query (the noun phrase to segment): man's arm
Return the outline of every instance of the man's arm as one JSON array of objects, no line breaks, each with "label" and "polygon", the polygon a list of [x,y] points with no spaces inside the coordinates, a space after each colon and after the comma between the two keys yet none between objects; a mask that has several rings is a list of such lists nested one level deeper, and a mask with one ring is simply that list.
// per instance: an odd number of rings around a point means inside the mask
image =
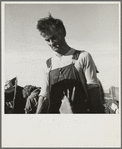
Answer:
[{"label": "man's arm", "polygon": [[43,70],[42,79],[43,77],[42,82],[41,91],[39,96],[37,108],[36,112],[37,114],[42,113],[46,113],[46,109],[48,108],[49,104],[49,70],[47,68],[47,64],[46,66],[44,62]]},{"label": "man's arm", "polygon": [[99,113],[103,112],[102,105],[102,99],[100,89],[99,83],[96,72],[96,67],[91,55],[87,52],[84,52],[84,54],[80,56],[80,60],[85,76],[87,83],[87,88],[90,101],[91,109],[91,113]]},{"label": "man's arm", "polygon": [[43,96],[39,96],[38,103],[37,107],[36,114],[40,114],[42,111],[44,104],[44,97]]},{"label": "man's arm", "polygon": [[42,96],[40,96],[38,100],[37,111],[36,109],[36,114],[45,113],[49,112],[48,111],[49,105],[49,99]]},{"label": "man's arm", "polygon": [[97,88],[93,88],[89,90],[88,91],[90,101],[91,105],[90,103],[91,107],[91,113],[103,113],[102,99],[101,96],[100,92],[99,87],[95,87]]}]

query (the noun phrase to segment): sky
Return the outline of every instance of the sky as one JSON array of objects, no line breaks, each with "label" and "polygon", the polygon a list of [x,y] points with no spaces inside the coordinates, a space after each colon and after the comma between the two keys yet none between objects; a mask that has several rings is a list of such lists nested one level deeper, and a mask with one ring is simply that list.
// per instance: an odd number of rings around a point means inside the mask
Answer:
[{"label": "sky", "polygon": [[3,16],[4,20],[4,44],[3,53],[4,65],[3,69],[4,73],[4,81],[8,80],[16,76],[18,77],[18,84],[22,86],[29,85],[41,86],[42,79],[42,69],[44,60],[48,58],[52,55],[52,51],[44,41],[36,27],[39,19],[48,16],[49,13],[51,13],[53,17],[58,18],[62,20],[66,28],[67,33],[66,38],[67,43],[73,48],[80,50],[84,50],[89,52],[92,56],[99,71],[98,77],[101,81],[105,90],[106,90],[111,86],[119,87],[120,61],[120,42],[119,36],[120,32],[119,27],[119,3],[59,3],[42,3],[26,3],[21,3],[5,4]]}]

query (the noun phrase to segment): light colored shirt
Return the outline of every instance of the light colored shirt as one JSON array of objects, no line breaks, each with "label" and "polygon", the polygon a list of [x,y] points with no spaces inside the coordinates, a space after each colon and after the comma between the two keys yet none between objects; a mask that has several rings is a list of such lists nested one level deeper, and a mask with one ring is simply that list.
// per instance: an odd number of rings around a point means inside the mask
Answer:
[{"label": "light colored shirt", "polygon": [[[88,89],[95,88],[93,87],[99,86],[98,83],[98,81],[96,73],[96,67],[91,55],[87,52],[85,51],[81,51],[81,52],[78,59],[74,61],[74,65],[78,71],[80,76],[80,70],[82,69],[85,75],[86,81],[87,81],[87,85]],[[46,63],[45,61],[44,69],[43,78],[43,82],[41,87],[42,87],[40,95],[44,97],[47,97],[48,99],[49,93],[49,71],[52,70],[59,68],[65,67],[66,66],[72,64],[73,60],[73,55],[75,51],[75,49],[72,49],[70,50],[64,55],[60,57],[57,56],[56,53],[52,56],[51,61],[51,66],[52,67],[48,68]]]}]

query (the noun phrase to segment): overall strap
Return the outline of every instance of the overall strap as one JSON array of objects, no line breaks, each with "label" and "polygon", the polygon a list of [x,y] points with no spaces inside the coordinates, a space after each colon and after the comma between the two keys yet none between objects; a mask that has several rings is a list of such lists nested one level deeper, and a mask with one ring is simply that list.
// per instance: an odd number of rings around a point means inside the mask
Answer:
[{"label": "overall strap", "polygon": [[73,59],[76,60],[78,59],[81,52],[82,51],[75,50],[74,54],[73,55]]}]

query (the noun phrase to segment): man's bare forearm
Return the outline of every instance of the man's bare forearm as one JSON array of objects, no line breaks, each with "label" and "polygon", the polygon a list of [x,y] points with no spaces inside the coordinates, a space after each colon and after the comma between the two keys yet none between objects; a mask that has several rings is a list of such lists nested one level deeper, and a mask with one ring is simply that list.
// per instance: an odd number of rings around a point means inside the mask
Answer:
[{"label": "man's bare forearm", "polygon": [[44,101],[44,97],[42,96],[40,96],[38,100],[37,111],[36,109],[36,114],[40,114],[42,111]]}]

